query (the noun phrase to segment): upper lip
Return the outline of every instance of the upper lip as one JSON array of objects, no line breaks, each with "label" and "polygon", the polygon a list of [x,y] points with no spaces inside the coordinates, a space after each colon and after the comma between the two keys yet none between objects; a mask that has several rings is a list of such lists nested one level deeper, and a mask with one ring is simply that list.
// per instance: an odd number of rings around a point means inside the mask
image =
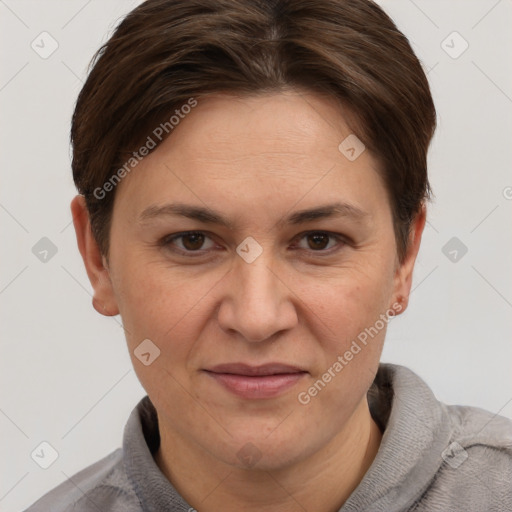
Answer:
[{"label": "upper lip", "polygon": [[300,373],[307,371],[299,367],[280,363],[272,363],[256,366],[243,363],[228,363],[217,365],[206,370],[213,373],[230,374],[250,376],[260,376],[280,374]]}]

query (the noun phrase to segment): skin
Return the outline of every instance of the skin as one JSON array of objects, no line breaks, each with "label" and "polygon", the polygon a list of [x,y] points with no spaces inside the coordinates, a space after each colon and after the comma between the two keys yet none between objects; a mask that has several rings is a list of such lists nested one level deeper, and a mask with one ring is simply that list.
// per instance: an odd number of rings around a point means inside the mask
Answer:
[{"label": "skin", "polygon": [[[245,98],[218,94],[198,99],[198,104],[159,147],[149,155],[116,187],[108,258],[102,256],[92,235],[83,198],[78,195],[71,203],[78,243],[94,292],[93,306],[103,315],[121,315],[134,368],[158,413],[162,445],[154,457],[159,467],[187,501],[200,511],[337,511],[364,476],[377,452],[382,434],[370,415],[366,395],[377,370],[386,331],[384,327],[306,406],[298,402],[298,393],[307,391],[350,346],[351,341],[394,305],[403,313],[410,291],[412,273],[425,221],[424,206],[413,222],[407,258],[399,265],[388,197],[379,173],[377,159],[367,150],[351,163],[337,147],[352,131],[348,126],[348,114],[331,100],[311,93],[290,90]],[[233,395],[202,370],[214,365],[241,361],[255,366],[273,361],[299,366],[308,372],[295,386],[273,399],[248,400]],[[208,208],[228,218],[233,226],[227,227],[178,216],[164,215],[141,221],[140,214],[149,207],[177,201]],[[365,212],[363,216],[331,216],[296,225],[283,222],[291,213],[335,202],[347,203]],[[162,352],[149,367],[142,364],[133,353],[143,339],[150,339]],[[235,250],[248,235],[258,242],[263,252],[253,263],[246,263]],[[163,237],[189,230],[203,231],[204,243],[182,238],[159,245]],[[248,463],[236,455],[250,442],[257,462]],[[340,238],[320,236],[320,245],[307,233],[312,231],[338,234]]]}]

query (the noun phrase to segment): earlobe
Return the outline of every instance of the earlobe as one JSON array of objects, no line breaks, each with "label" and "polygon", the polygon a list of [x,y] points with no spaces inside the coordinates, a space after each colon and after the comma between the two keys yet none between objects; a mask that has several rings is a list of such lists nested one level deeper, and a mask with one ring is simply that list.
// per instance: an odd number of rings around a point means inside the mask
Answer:
[{"label": "earlobe", "polygon": [[400,295],[394,297],[394,300],[390,306],[389,310],[393,311],[394,312],[393,316],[396,316],[402,313],[407,307],[408,301],[404,296]]},{"label": "earlobe", "polygon": [[71,209],[78,247],[86,268],[87,274],[94,291],[92,303],[94,308],[100,313],[106,316],[113,316],[119,314],[119,311],[107,265],[106,262],[92,233],[89,216],[84,197],[78,194],[71,202]]},{"label": "earlobe", "polygon": [[394,308],[400,315],[407,307],[412,283],[412,279],[415,262],[419,251],[422,236],[426,221],[426,206],[423,202],[420,210],[412,221],[409,236],[409,240],[407,252],[403,262],[397,268],[395,275],[395,287],[393,301]]}]

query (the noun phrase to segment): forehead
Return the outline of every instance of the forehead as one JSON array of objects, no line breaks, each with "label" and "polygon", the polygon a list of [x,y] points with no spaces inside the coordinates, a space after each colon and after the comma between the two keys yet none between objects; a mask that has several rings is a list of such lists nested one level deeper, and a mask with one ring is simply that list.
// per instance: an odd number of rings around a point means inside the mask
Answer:
[{"label": "forehead", "polygon": [[340,144],[349,137],[354,137],[342,107],[333,100],[312,93],[288,92],[245,97],[226,95],[214,95],[196,100],[198,104],[190,113],[182,116],[170,135],[125,178],[116,192],[128,199],[132,215],[138,214],[150,204],[162,203],[177,196],[193,200],[198,203],[213,200],[225,209],[240,200],[260,205],[280,201],[288,206],[302,199],[314,202],[328,194],[331,201],[346,199],[353,204],[364,199],[375,202],[377,195],[385,196],[376,161],[369,151],[363,151],[357,159],[351,161],[340,149]]},{"label": "forehead", "polygon": [[351,133],[341,106],[335,103],[334,99],[322,98],[307,92],[285,91],[285,92],[244,97],[225,95],[213,95],[199,100],[198,105],[194,111],[182,121],[172,135],[174,141],[169,140],[168,147],[174,146],[182,153],[186,153],[189,158],[204,158],[231,161],[239,159],[264,160],[272,157],[285,159],[290,156],[306,159],[316,157],[327,148],[336,148],[341,141]]}]

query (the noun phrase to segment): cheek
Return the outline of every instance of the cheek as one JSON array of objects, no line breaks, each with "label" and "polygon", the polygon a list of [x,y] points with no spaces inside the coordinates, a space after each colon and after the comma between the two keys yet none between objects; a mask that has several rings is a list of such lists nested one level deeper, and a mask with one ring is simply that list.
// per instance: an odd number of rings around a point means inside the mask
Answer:
[{"label": "cheek", "polygon": [[[187,364],[208,316],[205,309],[208,303],[203,287],[205,280],[195,283],[185,278],[177,278],[177,272],[148,264],[141,270],[127,266],[125,275],[119,275],[118,295],[128,348],[134,369],[143,387],[156,403],[167,406],[168,399],[172,396],[175,410],[190,408],[190,393],[184,391],[183,385],[188,388]],[[149,351],[151,359],[148,365],[139,356]],[[140,347],[147,346],[142,344],[143,340],[151,340],[150,346],[142,351]],[[200,410],[190,415],[200,414]]]},{"label": "cheek", "polygon": [[311,278],[305,278],[297,283],[298,295],[303,299],[308,309],[315,313],[316,322],[319,326],[323,325],[331,337],[335,337],[334,343],[341,343],[340,335],[345,338],[353,336],[378,319],[380,314],[384,313],[388,310],[393,290],[393,275],[392,266],[386,262],[373,265],[368,264],[340,270],[337,275],[331,275],[321,281],[311,282]]},{"label": "cheek", "polygon": [[143,265],[132,265],[126,261],[122,272],[118,272],[118,278],[115,286],[121,314],[130,342],[135,342],[142,336],[162,342],[165,336],[170,337],[176,337],[176,333],[186,324],[190,326],[191,319],[195,318],[199,328],[200,320],[201,300],[213,285],[215,280],[214,276],[195,279],[176,269],[171,269],[161,265],[147,262]]},{"label": "cheek", "polygon": [[341,416],[337,419],[342,422],[347,418],[341,417],[357,405],[373,380],[380,358],[390,314],[389,306],[393,282],[392,265],[382,261],[378,264],[348,269],[337,279],[331,278],[322,283],[310,287],[304,286],[301,292],[302,296],[309,297],[307,305],[314,314],[309,317],[309,327],[316,329],[312,334],[317,341],[318,345],[314,353],[318,363],[315,367],[309,383],[300,390],[303,394],[298,402],[311,408],[312,413],[323,414],[322,409],[332,411],[332,416]]},{"label": "cheek", "polygon": [[314,352],[318,362],[311,376],[297,394],[297,402],[307,413],[313,422],[318,422],[318,428],[322,427],[322,423],[328,416],[333,425],[343,424],[358,405],[372,382],[378,367],[388,323],[391,315],[388,302],[392,280],[382,272],[380,281],[371,272],[364,275],[358,273],[353,279],[346,278],[341,282],[316,287],[314,293],[310,293],[310,305],[315,314],[310,324],[318,326],[314,336],[317,340],[319,350]]},{"label": "cheek", "polygon": [[[176,384],[165,371],[169,371],[181,382],[187,382],[190,366],[194,360],[194,354],[201,349],[201,334],[208,328],[207,323],[212,321],[215,307],[215,293],[228,269],[224,268],[216,268],[199,274],[192,272],[190,268],[180,268],[154,261],[145,260],[143,265],[137,264],[136,257],[123,261],[123,272],[118,272],[117,288],[121,314],[126,333],[127,342],[133,364],[142,383],[159,387],[165,382],[172,389]],[[158,358],[150,367],[142,366],[133,353],[144,339],[150,339],[160,350]]]}]

